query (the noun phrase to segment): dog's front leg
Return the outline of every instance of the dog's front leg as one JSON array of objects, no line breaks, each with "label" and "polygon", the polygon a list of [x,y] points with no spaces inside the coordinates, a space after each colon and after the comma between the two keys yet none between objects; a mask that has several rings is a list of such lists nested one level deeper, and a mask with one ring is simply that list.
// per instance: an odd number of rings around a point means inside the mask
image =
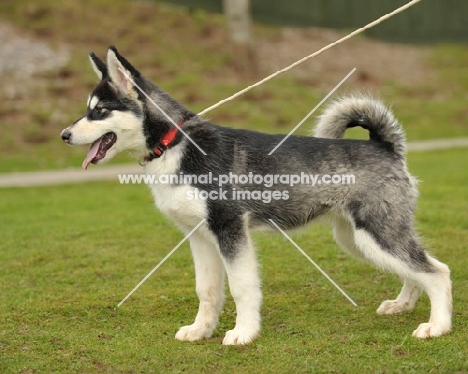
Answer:
[{"label": "dog's front leg", "polygon": [[190,238],[191,249],[194,260],[196,275],[196,291],[200,301],[198,313],[193,324],[180,328],[175,337],[177,340],[188,341],[193,341],[205,338],[211,337],[218,322],[218,317],[224,301],[224,270],[222,261],[218,249],[215,244],[205,239],[202,234],[195,232]]},{"label": "dog's front leg", "polygon": [[235,302],[237,314],[235,328],[227,332],[223,341],[223,345],[238,345],[250,343],[259,335],[261,326],[260,308],[262,300],[261,283],[259,276],[255,250],[247,233],[246,236],[235,243],[223,243],[228,246],[221,249],[229,283],[230,290]]}]

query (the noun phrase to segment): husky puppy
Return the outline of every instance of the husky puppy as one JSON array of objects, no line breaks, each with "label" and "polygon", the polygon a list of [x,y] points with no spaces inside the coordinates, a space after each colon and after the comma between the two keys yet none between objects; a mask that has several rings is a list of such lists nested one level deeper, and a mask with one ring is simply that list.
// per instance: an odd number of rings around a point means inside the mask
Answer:
[{"label": "husky puppy", "polygon": [[[136,158],[145,160],[144,170],[147,176],[187,175],[198,176],[212,174],[213,178],[209,182],[193,179],[169,183],[149,184],[157,207],[187,234],[204,219],[203,223],[189,238],[196,271],[196,290],[200,303],[194,323],[180,328],[175,336],[177,340],[192,341],[212,336],[224,301],[224,279],[226,273],[237,312],[235,327],[225,334],[223,345],[247,344],[259,336],[261,325],[260,309],[262,300],[261,284],[255,252],[249,233],[254,228],[273,228],[272,221],[285,230],[302,226],[320,217],[325,217],[331,222],[336,242],[347,252],[370,262],[384,270],[396,273],[403,280],[403,287],[396,299],[384,301],[376,311],[380,314],[393,314],[412,310],[421,292],[426,291],[432,304],[429,322],[420,324],[412,335],[418,338],[436,337],[450,332],[452,307],[450,272],[448,267],[429,255],[415,232],[413,218],[418,193],[415,180],[407,170],[405,159],[405,137],[399,123],[382,103],[364,96],[356,96],[340,99],[329,106],[320,117],[315,128],[315,137],[291,136],[273,153],[268,155],[285,136],[220,127],[190,111],[148,80],[111,46],[108,50],[106,63],[91,52],[91,65],[100,80],[89,97],[86,114],[60,133],[63,141],[71,145],[91,145],[82,167],[106,162],[122,151],[129,151]],[[286,184],[277,179],[267,186],[246,178],[250,175],[264,177],[297,174],[317,175],[344,173],[355,176],[355,183],[341,184]],[[342,139],[346,129],[359,126],[369,131],[370,137],[368,141]],[[218,191],[222,175],[233,177],[223,184],[224,191]],[[237,199],[238,191],[251,193],[251,198]],[[270,201],[253,197],[264,197],[266,192],[272,192]]]}]

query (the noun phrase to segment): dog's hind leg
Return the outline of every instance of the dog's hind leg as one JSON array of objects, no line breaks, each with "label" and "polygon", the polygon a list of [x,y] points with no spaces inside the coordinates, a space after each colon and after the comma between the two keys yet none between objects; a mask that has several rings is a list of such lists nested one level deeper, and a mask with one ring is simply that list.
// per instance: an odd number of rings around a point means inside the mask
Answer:
[{"label": "dog's hind leg", "polygon": [[224,301],[224,269],[220,254],[218,249],[214,242],[215,238],[211,241],[206,238],[202,233],[195,232],[190,238],[191,249],[194,260],[196,275],[196,291],[200,301],[198,313],[193,324],[180,328],[175,337],[177,340],[188,341],[193,341],[205,338],[211,337],[218,322],[218,318]]},{"label": "dog's hind leg", "polygon": [[417,329],[413,332],[413,336],[419,338],[424,338],[435,337],[446,334],[451,331],[452,299],[452,290],[450,276],[450,271],[448,266],[429,256],[428,260],[435,270],[433,273],[419,274],[419,282],[422,284],[430,299],[431,305],[431,312],[429,322],[420,324]]},{"label": "dog's hind leg", "polygon": [[[403,287],[398,297],[394,300],[385,300],[380,306],[377,311],[378,314],[393,314],[412,310],[415,304],[423,290],[421,286],[410,279],[406,278]],[[364,257],[363,252],[358,248],[354,239],[354,229],[351,223],[344,217],[336,217],[333,221],[333,230],[335,241],[347,252],[355,257],[360,258]]]},{"label": "dog's hind leg", "polygon": [[413,310],[416,302],[423,290],[421,286],[416,282],[407,278],[402,281],[404,282],[403,287],[400,293],[395,300],[387,300],[383,302],[377,310],[377,314],[392,314],[404,312]]},{"label": "dog's hind leg", "polygon": [[[383,269],[397,273],[404,281],[404,286],[396,300],[383,302],[378,310],[380,314],[397,312],[411,309],[416,301],[422,290],[427,291],[431,304],[431,313],[429,322],[420,324],[412,335],[418,338],[425,338],[434,337],[449,333],[451,329],[452,299],[451,292],[450,272],[448,267],[428,255],[423,249],[417,238],[412,237],[407,241],[405,250],[392,252],[381,247],[374,238],[376,234],[372,235],[365,229],[359,229],[354,232],[356,246],[360,249],[364,257]],[[401,244],[400,237],[399,241],[395,241],[394,245]]]},{"label": "dog's hind leg", "polygon": [[346,252],[354,257],[362,259],[364,257],[362,252],[357,248],[354,238],[354,229],[351,223],[347,219],[343,217],[337,216],[332,220],[333,232],[334,238],[338,245]]}]

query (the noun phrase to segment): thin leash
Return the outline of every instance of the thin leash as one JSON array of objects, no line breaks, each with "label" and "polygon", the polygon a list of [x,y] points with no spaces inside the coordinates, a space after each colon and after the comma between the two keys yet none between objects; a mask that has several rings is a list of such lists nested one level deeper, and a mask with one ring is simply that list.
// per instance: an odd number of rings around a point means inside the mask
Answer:
[{"label": "thin leash", "polygon": [[222,100],[198,113],[199,116],[202,116],[214,109],[240,96],[254,88],[259,86],[284,73],[289,71],[312,58],[317,56],[339,44],[361,33],[402,12],[419,2],[422,0],[413,0],[405,5],[398,8],[392,12],[385,15],[361,28],[358,29],[344,37],[303,58],[284,68],[270,75],[254,84],[249,86],[227,98]]}]

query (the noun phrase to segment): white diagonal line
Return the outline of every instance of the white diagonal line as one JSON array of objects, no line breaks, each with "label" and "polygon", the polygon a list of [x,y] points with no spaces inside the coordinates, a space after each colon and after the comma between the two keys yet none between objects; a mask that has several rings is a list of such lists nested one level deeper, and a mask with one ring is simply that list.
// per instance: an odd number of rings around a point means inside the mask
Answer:
[{"label": "white diagonal line", "polygon": [[269,219],[270,222],[288,239],[299,251],[301,253],[323,274],[343,295],[355,306],[358,306],[329,276],[300,248],[272,219]]},{"label": "white diagonal line", "polygon": [[357,68],[353,68],[345,77],[330,91],[328,95],[324,97],[320,103],[315,106],[298,125],[291,130],[289,134],[287,134],[283,140],[277,145],[275,147],[268,155],[270,155],[274,153],[276,149],[280,147],[301,125],[323,104],[323,102],[327,100],[345,81],[353,74],[356,69]]},{"label": "white diagonal line", "polygon": [[135,83],[127,73],[120,67],[118,68],[125,76],[143,95],[162,113],[174,126],[178,128],[187,139],[195,145],[202,154],[206,156],[207,154],[203,150],[179,125],[160,107],[143,89],[139,87],[139,85]]},{"label": "white diagonal line", "polygon": [[360,28],[355,30],[349,34],[311,54],[278,71],[247,87],[225,99],[224,99],[200,112],[198,115],[202,116],[212,110],[244,94],[252,89],[257,87],[284,73],[289,71],[312,58],[313,58],[334,47],[339,44],[344,42],[357,35],[404,11],[422,0],[413,0],[390,13],[386,14],[378,19]]},{"label": "white diagonal line", "polygon": [[138,288],[157,270],[175,251],[195,232],[206,220],[207,219],[203,219],[194,229],[183,238],[181,242],[166,255],[159,263],[156,267],[151,270],[151,272],[146,275],[143,279],[116,307],[120,307]]}]

